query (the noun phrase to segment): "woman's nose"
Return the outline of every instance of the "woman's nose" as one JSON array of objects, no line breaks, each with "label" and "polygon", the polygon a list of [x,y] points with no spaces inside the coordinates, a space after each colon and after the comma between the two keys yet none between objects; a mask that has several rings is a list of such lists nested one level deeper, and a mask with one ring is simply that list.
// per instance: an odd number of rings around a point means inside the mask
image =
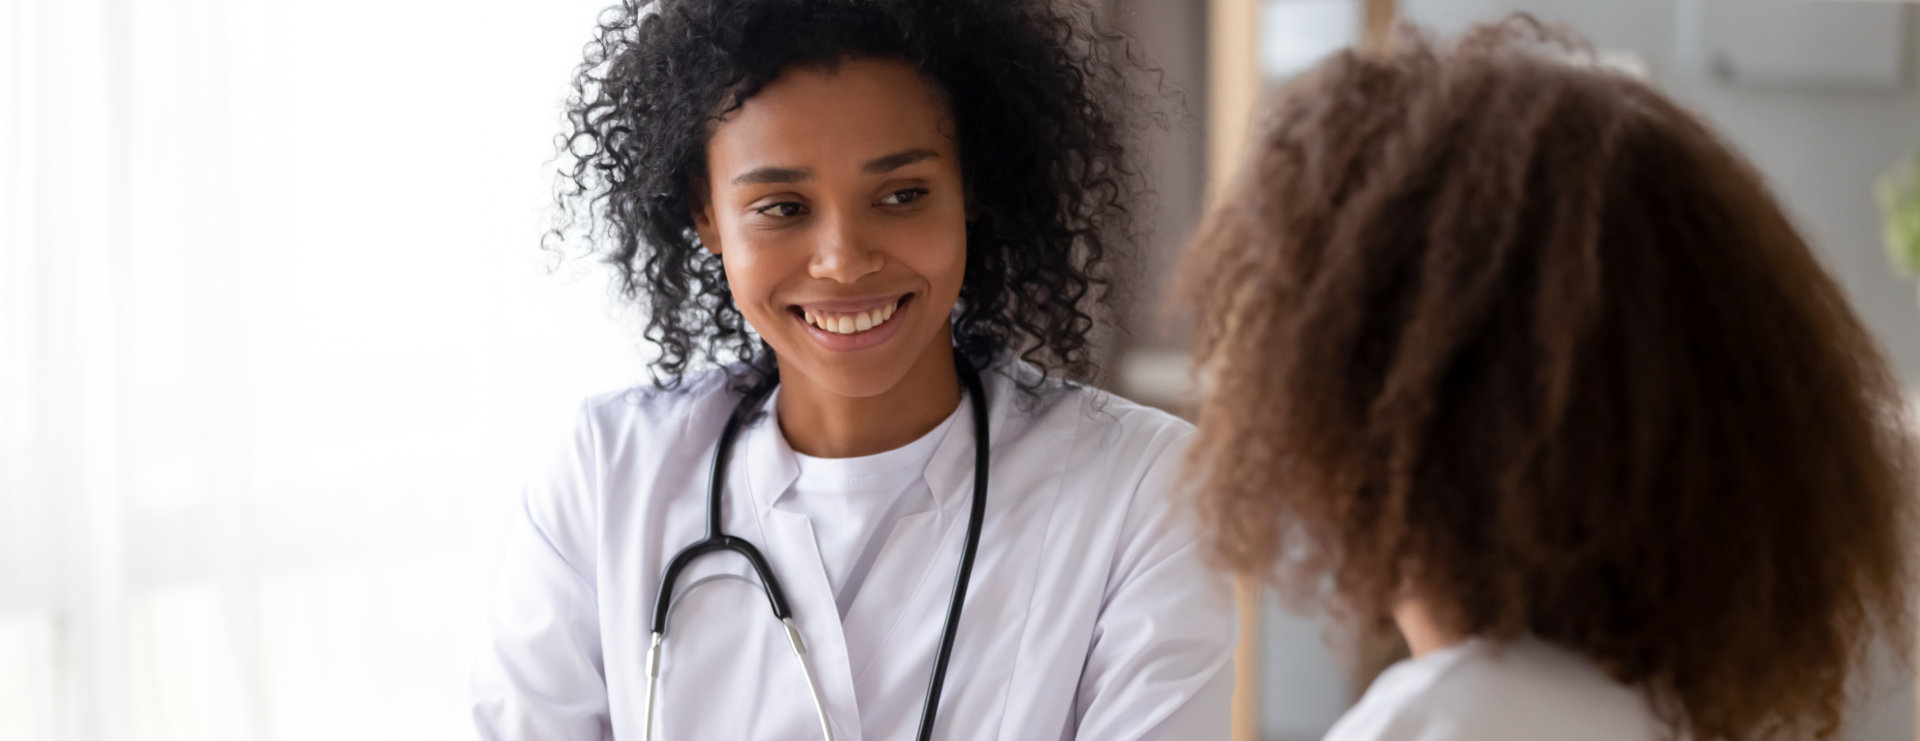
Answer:
[{"label": "woman's nose", "polygon": [[824,220],[816,241],[809,269],[812,277],[832,280],[843,283],[852,283],[867,275],[877,272],[884,263],[884,256],[870,241],[864,231],[858,218],[843,214],[835,214]]}]

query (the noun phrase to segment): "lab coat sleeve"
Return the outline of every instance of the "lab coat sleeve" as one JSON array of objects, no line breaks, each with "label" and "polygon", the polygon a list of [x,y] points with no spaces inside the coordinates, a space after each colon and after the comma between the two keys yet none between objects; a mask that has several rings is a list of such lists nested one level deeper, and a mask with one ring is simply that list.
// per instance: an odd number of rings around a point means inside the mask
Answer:
[{"label": "lab coat sleeve", "polygon": [[471,713],[480,738],[489,741],[586,741],[612,738],[597,615],[593,537],[598,519],[596,455],[597,437],[589,414],[583,410],[566,445],[552,455],[525,490],[512,529],[500,582],[488,618],[488,640],[470,676]]},{"label": "lab coat sleeve", "polygon": [[1192,523],[1171,496],[1183,462],[1188,427],[1163,431],[1143,457],[1148,467],[1131,494],[1125,540],[1119,548],[1077,697],[1077,739],[1108,741],[1139,740],[1224,741],[1230,734],[1230,706],[1234,682],[1232,655],[1238,640],[1237,611],[1229,581],[1205,567],[1194,539]]}]

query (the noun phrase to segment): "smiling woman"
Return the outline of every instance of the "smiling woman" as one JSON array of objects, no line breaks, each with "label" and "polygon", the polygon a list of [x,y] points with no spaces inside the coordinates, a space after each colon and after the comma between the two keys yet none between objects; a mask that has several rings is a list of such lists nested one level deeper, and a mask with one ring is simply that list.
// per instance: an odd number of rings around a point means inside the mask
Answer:
[{"label": "smiling woman", "polygon": [[799,68],[781,77],[721,120],[708,144],[710,182],[694,210],[699,242],[724,261],[732,301],[785,367],[781,422],[797,452],[838,457],[878,453],[934,427],[958,403],[958,380],[953,371],[950,313],[958,298],[966,270],[966,208],[956,141],[942,129],[950,114],[943,98],[910,67],[900,62],[861,59],[826,67]]},{"label": "smiling woman", "polygon": [[[690,368],[736,360],[760,361],[735,370],[770,371],[773,361],[729,297],[727,276],[694,223],[696,206],[714,190],[791,183],[816,174],[801,162],[758,161],[712,184],[709,138],[730,127],[741,146],[758,147],[745,131],[766,125],[769,113],[738,111],[784,73],[802,69],[829,76],[846,62],[898,68],[874,81],[860,69],[846,80],[873,82],[861,95],[891,101],[888,109],[844,108],[868,100],[802,101],[791,91],[759,107],[785,110],[804,103],[830,117],[796,116],[824,132],[858,120],[868,134],[890,125],[887,115],[915,106],[923,118],[902,125],[935,125],[938,133],[919,146],[967,177],[964,192],[948,194],[965,202],[966,275],[954,324],[956,344],[977,361],[1009,350],[1064,377],[1086,380],[1096,373],[1089,347],[1093,308],[1111,288],[1110,264],[1133,242],[1131,207],[1141,182],[1121,143],[1133,101],[1114,56],[1125,40],[1089,29],[1082,6],[1025,2],[906,3],[895,7],[808,1],[684,3],[631,1],[609,10],[580,70],[565,143],[574,160],[560,199],[566,217],[552,235],[556,244],[594,233],[589,247],[619,269],[622,292],[648,309],[647,337],[662,348],[657,375],[671,386]],[[775,217],[801,214],[802,202],[777,202],[763,213]],[[888,169],[915,164],[888,157]]]},{"label": "smiling woman", "polygon": [[1227,585],[1208,574],[1168,498],[1191,428],[1174,418],[1073,383],[1094,374],[1088,343],[1112,255],[1128,241],[1133,178],[1113,106],[1125,97],[1104,36],[1087,31],[1083,9],[1044,0],[691,0],[625,4],[608,12],[577,80],[559,239],[583,234],[616,269],[625,294],[647,308],[647,336],[662,348],[654,384],[588,399],[572,439],[528,490],[492,622],[493,639],[473,675],[474,717],[485,738],[811,738],[1224,739],[1232,687],[1233,603]]}]

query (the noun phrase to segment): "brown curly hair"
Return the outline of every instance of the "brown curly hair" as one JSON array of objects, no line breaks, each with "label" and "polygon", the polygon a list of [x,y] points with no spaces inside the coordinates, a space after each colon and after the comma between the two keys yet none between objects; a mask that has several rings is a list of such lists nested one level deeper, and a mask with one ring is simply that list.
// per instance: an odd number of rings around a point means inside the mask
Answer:
[{"label": "brown curly hair", "polygon": [[1499,638],[1528,633],[1585,655],[1622,682],[1645,688],[1674,731],[1702,740],[1836,736],[1850,682],[1876,635],[1906,647],[1911,589],[1908,555],[1916,465],[1900,392],[1875,344],[1753,169],[1689,113],[1630,76],[1602,68],[1572,36],[1522,17],[1477,29],[1450,46],[1405,30],[1387,51],[1340,53],[1282,90],[1238,180],[1210,211],[1189,249],[1181,296],[1198,313],[1197,370],[1207,386],[1191,456],[1211,545],[1220,562],[1372,625],[1384,625],[1395,603],[1417,597],[1452,631]]}]

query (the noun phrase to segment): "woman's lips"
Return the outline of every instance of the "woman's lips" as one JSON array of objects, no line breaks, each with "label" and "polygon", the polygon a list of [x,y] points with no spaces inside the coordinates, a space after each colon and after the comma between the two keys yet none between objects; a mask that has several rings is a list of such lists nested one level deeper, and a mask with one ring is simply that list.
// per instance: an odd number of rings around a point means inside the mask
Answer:
[{"label": "woman's lips", "polygon": [[836,311],[808,306],[798,307],[809,324],[826,331],[844,335],[867,331],[882,325],[892,317],[904,296],[866,308],[850,311]]},{"label": "woman's lips", "polygon": [[789,311],[814,340],[831,350],[846,351],[865,349],[881,344],[893,335],[901,323],[901,315],[911,303],[912,293],[895,298],[876,301],[828,302],[794,305]]}]

